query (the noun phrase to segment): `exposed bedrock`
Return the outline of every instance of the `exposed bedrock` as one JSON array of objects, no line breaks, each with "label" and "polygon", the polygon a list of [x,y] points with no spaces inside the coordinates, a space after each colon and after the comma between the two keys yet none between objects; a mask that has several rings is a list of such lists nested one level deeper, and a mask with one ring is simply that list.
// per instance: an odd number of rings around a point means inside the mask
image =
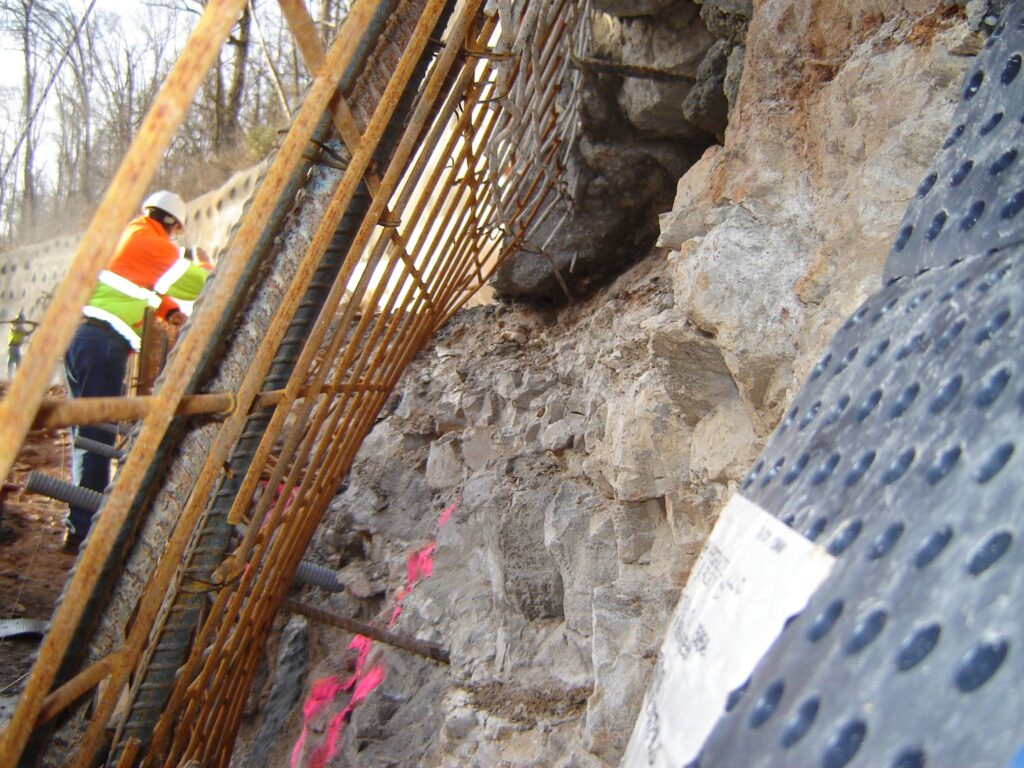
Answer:
[{"label": "exposed bedrock", "polygon": [[[568,221],[544,255],[523,250],[498,272],[494,285],[499,293],[527,300],[567,300],[553,270],[558,269],[575,301],[621,272],[654,244],[658,232],[657,215],[670,206],[675,182],[709,145],[722,139],[728,117],[727,72],[734,46],[744,38],[749,10],[727,0],[702,6],[689,0],[631,2],[610,0],[596,4],[590,21],[591,40],[586,59],[578,63],[583,72],[581,100],[582,135],[564,178],[576,180],[568,192],[570,200],[558,214]],[[546,229],[534,234],[535,245],[545,242],[559,217],[552,217]]]}]

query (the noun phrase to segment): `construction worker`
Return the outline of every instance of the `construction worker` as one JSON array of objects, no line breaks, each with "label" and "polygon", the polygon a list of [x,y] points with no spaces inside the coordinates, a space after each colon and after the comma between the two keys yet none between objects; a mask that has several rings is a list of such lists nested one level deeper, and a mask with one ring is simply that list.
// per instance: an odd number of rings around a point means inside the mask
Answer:
[{"label": "construction worker", "polygon": [[[158,191],[143,202],[143,214],[129,223],[83,312],[84,318],[78,327],[65,356],[65,369],[70,395],[74,397],[121,396],[123,389],[129,355],[140,349],[142,328],[147,308],[155,309],[157,317],[174,325],[184,324],[186,317],[174,300],[192,301],[197,298],[209,274],[207,270],[183,258],[172,238],[183,233],[187,210],[184,201],[178,195],[168,191]],[[109,483],[110,462],[108,458],[76,448],[72,460],[73,482],[82,487],[103,493]],[[64,551],[75,552],[91,526],[91,512],[70,505]],[[115,435],[100,428],[84,426],[72,433],[111,445]]]},{"label": "construction worker", "polygon": [[35,329],[36,323],[25,319],[24,311],[22,309],[14,320],[0,320],[3,323],[10,323],[11,327],[8,334],[8,379],[12,379],[21,361],[21,349],[24,342]]}]

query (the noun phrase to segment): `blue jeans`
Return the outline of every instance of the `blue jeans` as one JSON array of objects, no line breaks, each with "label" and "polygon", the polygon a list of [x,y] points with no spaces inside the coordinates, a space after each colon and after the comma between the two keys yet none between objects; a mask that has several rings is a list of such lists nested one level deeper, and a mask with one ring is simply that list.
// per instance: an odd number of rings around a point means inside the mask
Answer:
[{"label": "blue jeans", "polygon": [[13,379],[15,373],[21,362],[21,349],[20,345],[9,345],[8,352],[8,379]]},{"label": "blue jeans", "polygon": [[[122,395],[130,348],[128,343],[108,325],[99,321],[90,321],[80,324],[66,353],[64,363],[71,397],[97,397],[118,396]],[[72,454],[72,476],[74,484],[102,493],[110,482],[110,459],[74,447]],[[69,522],[74,531],[84,538],[91,526],[92,511],[69,505]],[[72,430],[73,439],[79,435],[110,445],[114,445],[115,435],[94,426],[83,426]]]}]

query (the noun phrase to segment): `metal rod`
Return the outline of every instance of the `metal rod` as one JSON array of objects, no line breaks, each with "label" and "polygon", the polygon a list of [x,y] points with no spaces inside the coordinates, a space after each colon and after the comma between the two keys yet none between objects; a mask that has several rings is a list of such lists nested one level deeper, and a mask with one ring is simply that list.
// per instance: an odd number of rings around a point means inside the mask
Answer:
[{"label": "metal rod", "polygon": [[73,678],[47,696],[40,711],[36,725],[42,725],[50,720],[69,706],[111,674],[111,673],[123,660],[119,652],[102,658],[82,671]]},{"label": "metal rod", "polygon": [[[206,5],[180,56],[167,77],[79,244],[69,271],[57,289],[4,401],[0,401],[0,476],[7,476],[47,389],[46,385],[73,336],[83,307],[124,226],[136,209],[193,97],[243,8],[246,0],[215,0]],[[24,716],[17,716],[5,733],[3,744],[6,754],[20,754],[28,735]],[[33,688],[21,696],[19,708],[23,714],[39,706],[41,693]]]},{"label": "metal rod", "polygon": [[[56,671],[56,660],[62,657],[84,606],[90,583],[95,580],[132,503],[140,484],[202,354],[202,348],[219,326],[225,309],[230,303],[234,287],[245,269],[249,249],[257,242],[293,166],[300,161],[309,139],[355,48],[356,40],[341,34],[329,57],[331,61],[311,88],[270,170],[258,190],[253,204],[220,264],[210,294],[204,297],[190,321],[190,330],[178,344],[174,358],[164,373],[160,390],[115,488],[94,525],[91,544],[85,549],[50,632],[44,642],[33,674],[40,689],[48,688]],[[134,639],[132,655],[135,659],[143,644],[136,631],[151,625],[162,594],[180,559],[160,570],[160,563],[150,582],[149,599],[141,599],[133,630]],[[83,765],[98,748],[103,729],[113,710],[115,696],[107,695],[97,708],[78,755]],[[357,4],[349,15],[347,24],[365,25],[370,10]],[[31,677],[21,702],[32,701],[35,694]],[[114,684],[109,688],[119,691],[120,685]]]},{"label": "metal rod", "polygon": [[81,435],[77,435],[74,440],[73,447],[82,450],[92,453],[105,458],[112,459],[123,460],[124,456],[123,452],[105,443],[85,437]]},{"label": "metal rod", "polygon": [[305,616],[321,623],[337,627],[356,635],[362,635],[379,642],[443,664],[450,664],[450,656],[447,650],[433,643],[408,636],[383,630],[366,623],[304,604],[292,599],[284,599],[281,607],[289,612]]},{"label": "metal rod", "polygon": [[[158,404],[153,396],[135,397],[67,398],[47,398],[42,403],[31,429],[38,430],[100,424],[112,421],[136,421],[144,419]],[[229,416],[236,410],[237,396],[233,393],[214,393],[183,396],[174,415],[180,417],[207,415]],[[261,408],[278,404],[285,398],[285,390],[272,390],[258,393],[253,400],[253,407]],[[299,393],[299,397],[308,397],[326,392],[326,390],[315,391],[305,388]],[[345,386],[354,389],[373,385],[351,382]]]},{"label": "metal rod", "polygon": [[572,65],[582,70],[588,70],[604,74],[611,74],[627,78],[646,79],[668,82],[683,82],[696,83],[696,77],[692,75],[671,72],[664,70],[594,58],[584,58],[571,54],[570,59]]}]

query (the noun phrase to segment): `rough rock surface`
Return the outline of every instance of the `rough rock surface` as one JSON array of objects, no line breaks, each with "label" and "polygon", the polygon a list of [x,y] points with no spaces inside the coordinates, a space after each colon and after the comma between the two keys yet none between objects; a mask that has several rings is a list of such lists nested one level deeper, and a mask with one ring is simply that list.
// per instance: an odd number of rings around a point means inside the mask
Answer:
[{"label": "rough rock surface", "polygon": [[[442,675],[446,689],[438,705],[445,718],[438,742],[424,741],[419,764],[539,764],[549,756],[577,754],[578,765],[613,763],[624,747],[639,696],[690,561],[708,527],[711,510],[691,482],[690,457],[700,418],[674,405],[649,338],[673,303],[665,259],[645,260],[601,298],[579,308],[544,314],[499,305],[460,313],[410,370],[393,412],[379,423],[363,448],[345,490],[335,499],[317,551],[340,567],[349,583],[370,583],[386,568],[386,582],[394,584],[404,568],[406,554],[430,538],[438,510],[458,499],[453,520],[438,534],[433,576],[406,598],[398,627],[450,647],[453,663],[448,675],[414,666],[389,668],[388,681],[398,689],[417,690],[426,676]],[[739,478],[746,462],[736,462],[732,478],[720,445],[698,460],[700,467],[713,467],[722,489]],[[673,498],[676,533],[669,522],[666,498]],[[352,535],[364,542],[353,557]],[[361,582],[350,575],[361,568],[367,573]],[[379,604],[370,599],[362,610],[378,610]],[[356,724],[369,714],[357,711]]]},{"label": "rough rock surface", "polygon": [[[959,10],[944,11],[927,2],[764,0],[751,13],[744,68],[723,147],[714,147],[679,181],[675,206],[662,217],[659,250],[589,299],[556,311],[497,305],[459,313],[417,359],[362,449],[310,555],[342,569],[342,579],[358,593],[315,598],[342,614],[374,616],[403,580],[406,555],[434,537],[438,511],[458,500],[453,520],[437,533],[433,575],[406,597],[398,628],[451,649],[450,669],[386,650],[387,680],[354,715],[338,765],[615,766],[627,741],[671,608],[718,511],[758,451],[833,330],[874,289],[898,219],[946,130],[963,73],[981,41]],[[344,633],[312,625],[314,677],[339,666]]]},{"label": "rough rock surface", "polygon": [[880,10],[875,3],[801,3],[777,1],[759,4],[748,34],[739,100],[723,147],[713,147],[680,181],[673,211],[663,216],[660,244],[674,252],[676,296],[693,326],[714,337],[761,434],[774,423],[827,336],[879,283],[880,269],[895,227],[915,186],[946,131],[963,69],[979,43],[955,9],[935,10],[931,3],[904,4],[906,11]]},{"label": "rough rock surface", "polygon": [[[577,179],[567,191],[572,204],[563,210],[569,221],[543,256],[525,250],[509,260],[497,275],[494,286],[498,293],[534,301],[567,300],[552,270],[559,269],[575,301],[622,272],[650,249],[658,235],[657,214],[669,208],[676,181],[714,139],[713,131],[687,121],[682,105],[699,76],[700,65],[716,40],[702,21],[700,7],[689,0],[632,2],[610,0],[594,5],[588,61],[580,64],[583,75],[581,98],[582,133],[564,177]],[[626,75],[619,65],[649,69],[651,76]],[[703,102],[693,111],[702,125],[711,119],[699,111]],[[548,240],[547,230],[535,234],[536,246]]]}]

